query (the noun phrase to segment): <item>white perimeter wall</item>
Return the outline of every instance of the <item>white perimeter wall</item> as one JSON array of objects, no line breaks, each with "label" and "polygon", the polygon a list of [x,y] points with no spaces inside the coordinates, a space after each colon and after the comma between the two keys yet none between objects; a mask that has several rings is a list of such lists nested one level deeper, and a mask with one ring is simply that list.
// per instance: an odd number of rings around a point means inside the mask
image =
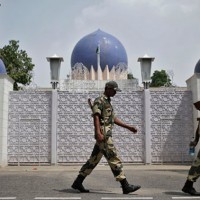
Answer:
[{"label": "white perimeter wall", "polygon": [[[88,98],[94,99],[101,93],[97,92],[78,93],[74,92],[60,91],[53,97],[51,91],[19,91],[10,93],[9,100],[8,153],[8,164],[46,163],[64,163],[79,163],[85,162],[90,155],[94,144],[93,120],[91,116],[91,111],[87,103]],[[144,109],[144,91],[140,90],[136,91],[129,90],[118,93],[112,100],[115,111],[118,117],[122,119],[125,123],[136,125],[139,133],[135,135],[123,128],[115,126],[113,133],[113,138],[123,162],[128,163],[144,163],[149,159],[151,163],[182,163],[192,161],[188,154],[188,145],[194,132],[193,121],[193,114],[192,95],[191,91],[176,88],[174,89],[160,89],[155,90],[150,88],[149,98],[145,101],[149,101],[149,117],[145,118],[146,112]],[[145,127],[146,125],[145,119],[149,121],[149,126],[150,140],[146,140],[147,135]],[[56,106],[52,112],[52,98],[56,98]],[[57,132],[52,134],[52,127]],[[149,145],[144,144],[149,141]],[[146,156],[150,156],[147,160]]]}]

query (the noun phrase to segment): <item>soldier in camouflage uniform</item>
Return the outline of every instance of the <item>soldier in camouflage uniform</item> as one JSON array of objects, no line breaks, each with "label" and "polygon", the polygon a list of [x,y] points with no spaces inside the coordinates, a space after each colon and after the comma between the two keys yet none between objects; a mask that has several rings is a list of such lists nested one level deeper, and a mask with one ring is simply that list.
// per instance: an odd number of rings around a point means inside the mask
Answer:
[{"label": "soldier in camouflage uniform", "polygon": [[123,194],[127,194],[136,190],[140,189],[140,185],[130,185],[127,181],[126,177],[123,170],[123,166],[121,161],[117,154],[117,152],[112,140],[112,130],[114,123],[122,127],[126,128],[136,134],[137,130],[134,126],[132,126],[125,124],[114,115],[113,109],[110,101],[111,101],[110,97],[113,97],[116,93],[116,91],[122,91],[118,87],[117,83],[115,81],[111,81],[106,83],[105,90],[103,95],[95,99],[94,103],[92,107],[94,121],[95,133],[96,144],[95,144],[91,155],[87,162],[83,165],[79,172],[78,176],[72,185],[72,189],[73,188],[85,193],[90,191],[83,187],[82,183],[86,176],[90,174],[97,165],[104,155],[106,159],[116,180],[120,182],[122,186]]},{"label": "soldier in camouflage uniform", "polygon": [[[196,196],[200,196],[200,193],[196,191],[194,187],[193,188],[193,184],[200,176],[200,149],[198,153],[198,154],[195,160],[194,160],[192,165],[189,171],[187,179],[185,184],[183,188],[182,187],[182,191],[191,195]],[[195,147],[198,143],[200,135],[200,118],[197,118],[198,122],[198,126],[196,132],[194,141],[191,142],[190,145]],[[197,101],[194,105],[197,110],[200,110],[200,101]]]}]

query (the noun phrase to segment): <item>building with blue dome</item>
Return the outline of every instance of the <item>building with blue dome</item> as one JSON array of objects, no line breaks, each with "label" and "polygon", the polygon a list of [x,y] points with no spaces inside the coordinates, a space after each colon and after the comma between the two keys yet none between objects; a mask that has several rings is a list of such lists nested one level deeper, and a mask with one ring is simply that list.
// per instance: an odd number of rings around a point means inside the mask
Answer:
[{"label": "building with blue dome", "polygon": [[72,79],[76,79],[83,80],[81,79],[90,80],[107,80],[111,79],[114,80],[127,79],[127,73],[128,63],[127,54],[125,49],[121,42],[115,37],[99,29],[94,32],[87,35],[78,41],[73,50],[71,57]]},{"label": "building with blue dome", "polygon": [[200,73],[200,59],[196,64],[195,66],[194,73]]},{"label": "building with blue dome", "polygon": [[[194,73],[191,77],[186,80],[187,88],[192,91],[193,97],[193,103],[200,100],[200,91],[199,93],[200,89],[200,61],[199,59],[194,68]],[[195,112],[197,112],[196,110]]]},{"label": "building with blue dome", "polygon": [[[5,67],[1,59],[0,62],[0,155],[0,166],[13,165],[19,166],[20,165],[42,164],[47,165],[61,165],[69,163],[84,163],[90,154],[91,145],[94,143],[93,136],[93,131],[91,115],[91,111],[87,103],[88,97],[93,103],[95,98],[104,92],[107,80],[116,80],[122,92],[118,93],[116,97],[112,100],[113,104],[121,118],[128,124],[136,124],[138,129],[138,134],[133,135],[119,128],[114,128],[113,133],[116,139],[115,143],[121,147],[121,158],[127,163],[147,164],[178,163],[182,164],[191,162],[193,158],[188,155],[188,145],[192,137],[195,133],[197,125],[197,117],[200,117],[200,112],[194,109],[192,103],[200,100],[200,60],[196,65],[194,75],[187,80],[187,88],[172,87],[148,88],[139,86],[137,80],[133,79],[126,80],[126,76],[128,63],[126,52],[122,44],[113,36],[100,30],[98,30],[82,38],[74,48],[71,61],[72,75],[73,79],[59,80],[60,65],[63,58],[55,55],[46,59],[50,62],[50,67],[52,74],[52,89],[48,88],[43,89],[35,87],[22,87],[22,91],[12,91],[14,80],[7,75]],[[146,55],[137,59],[139,63],[144,62],[142,66],[149,69],[149,62],[155,59]],[[144,76],[143,80],[148,81],[147,71],[141,70]],[[59,88],[56,88],[58,83]]]},{"label": "building with blue dome", "polygon": [[0,74],[7,74],[5,66],[3,61],[0,59]]}]

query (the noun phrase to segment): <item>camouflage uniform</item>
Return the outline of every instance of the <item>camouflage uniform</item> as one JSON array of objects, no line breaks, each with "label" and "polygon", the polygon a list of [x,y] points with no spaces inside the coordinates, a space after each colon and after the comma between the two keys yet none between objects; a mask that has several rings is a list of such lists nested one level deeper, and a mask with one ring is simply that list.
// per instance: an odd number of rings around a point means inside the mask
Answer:
[{"label": "camouflage uniform", "polygon": [[97,112],[100,116],[100,125],[101,130],[104,135],[104,141],[100,143],[95,144],[91,155],[87,162],[84,164],[80,170],[79,174],[85,177],[91,173],[93,169],[94,169],[101,159],[103,155],[104,155],[113,173],[113,174],[117,181],[120,181],[126,178],[124,174],[123,169],[122,163],[120,159],[117,154],[117,151],[113,143],[112,138],[112,130],[114,123],[114,114],[112,106],[110,102],[110,98],[106,97],[103,93],[103,95],[95,99],[93,107],[93,114],[97,114]]},{"label": "camouflage uniform", "polygon": [[[198,153],[198,154],[191,167],[189,171],[187,179],[190,181],[195,182],[196,182],[196,181],[200,176],[200,149]],[[200,134],[200,123],[198,126],[198,134]]]},{"label": "camouflage uniform", "polygon": [[193,182],[197,182],[196,181],[200,176],[200,152],[199,150],[197,157],[194,161],[189,171],[188,177],[187,179]]}]

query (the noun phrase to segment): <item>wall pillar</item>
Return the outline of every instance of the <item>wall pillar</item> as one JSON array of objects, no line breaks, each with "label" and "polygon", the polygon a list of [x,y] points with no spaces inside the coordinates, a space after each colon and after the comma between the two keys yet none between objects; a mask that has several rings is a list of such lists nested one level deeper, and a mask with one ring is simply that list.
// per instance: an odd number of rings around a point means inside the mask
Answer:
[{"label": "wall pillar", "polygon": [[[198,101],[200,101],[200,73],[194,73],[193,76],[186,80],[187,86],[188,89],[192,91],[192,100],[193,102],[191,103],[194,103]],[[193,105],[193,120],[194,134],[195,137],[196,131],[198,124],[197,118],[199,118],[200,116],[200,111],[197,111],[195,107]],[[200,142],[198,142],[197,149],[199,149],[200,147]],[[198,153],[198,151],[195,152]]]},{"label": "wall pillar", "polygon": [[151,145],[152,147],[151,136],[151,124],[150,107],[150,93],[149,89],[144,89],[144,114],[145,122],[144,126],[145,134],[145,164],[151,164],[152,158],[152,154],[151,156],[152,150]]},{"label": "wall pillar", "polygon": [[14,81],[8,75],[4,74],[0,74],[0,166],[6,166],[7,164],[7,147],[8,123],[8,115],[9,97],[9,92],[13,90],[13,85]]},{"label": "wall pillar", "polygon": [[56,165],[57,163],[57,110],[58,98],[58,94],[56,89],[54,90],[52,90],[52,103],[51,120],[51,163],[52,165]]}]

